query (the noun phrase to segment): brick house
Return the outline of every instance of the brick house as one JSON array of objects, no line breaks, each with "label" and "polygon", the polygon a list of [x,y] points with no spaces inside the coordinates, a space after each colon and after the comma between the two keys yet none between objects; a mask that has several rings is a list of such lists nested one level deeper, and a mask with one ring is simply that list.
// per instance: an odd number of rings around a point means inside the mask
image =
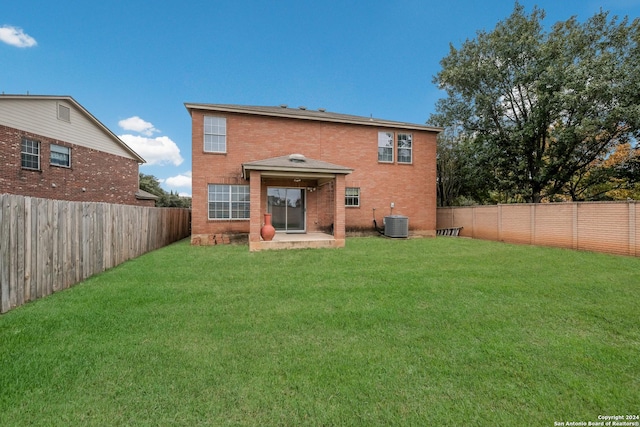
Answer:
[{"label": "brick house", "polygon": [[145,162],[142,158],[76,101],[68,96],[0,95],[0,192],[34,197],[74,201],[100,202],[148,206],[155,206],[155,196],[139,190],[139,165]]},{"label": "brick house", "polygon": [[[436,227],[436,138],[441,129],[422,125],[297,108],[185,103],[192,120],[192,244],[212,244],[229,242],[236,236],[248,235],[250,250],[300,246],[294,243],[303,239],[305,247],[329,246],[344,247],[346,233],[374,233],[373,220],[375,215],[380,228],[384,217],[393,215],[407,218],[410,235],[434,236]],[[264,213],[271,213],[273,225],[277,229],[276,238],[268,242],[261,239],[260,230],[265,220]],[[320,243],[312,243],[316,236],[325,236]]]}]

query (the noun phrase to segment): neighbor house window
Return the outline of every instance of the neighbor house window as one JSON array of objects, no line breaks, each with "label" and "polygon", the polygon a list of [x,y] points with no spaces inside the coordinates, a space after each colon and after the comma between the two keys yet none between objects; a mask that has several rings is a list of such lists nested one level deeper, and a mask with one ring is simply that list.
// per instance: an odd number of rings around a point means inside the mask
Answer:
[{"label": "neighbor house window", "polygon": [[354,187],[346,187],[345,192],[345,206],[350,207],[360,207],[360,188]]},{"label": "neighbor house window", "polygon": [[52,165],[66,167],[71,167],[71,150],[70,148],[52,144],[50,147],[50,162]]},{"label": "neighbor house window", "polygon": [[21,164],[22,168],[40,170],[40,142],[28,139],[24,138],[26,139],[22,139],[21,150]]},{"label": "neighbor house window", "polygon": [[248,185],[231,185],[209,184],[208,189],[208,219],[250,219],[250,191]]},{"label": "neighbor house window", "polygon": [[204,116],[204,151],[207,152],[226,153],[226,119],[218,117]]},{"label": "neighbor house window", "polygon": [[378,162],[393,162],[393,156],[394,138],[393,133],[387,132],[379,132],[378,137]]},{"label": "neighbor house window", "polygon": [[412,163],[412,134],[402,134],[398,133],[398,142],[397,146],[398,154],[397,158],[399,163]]}]

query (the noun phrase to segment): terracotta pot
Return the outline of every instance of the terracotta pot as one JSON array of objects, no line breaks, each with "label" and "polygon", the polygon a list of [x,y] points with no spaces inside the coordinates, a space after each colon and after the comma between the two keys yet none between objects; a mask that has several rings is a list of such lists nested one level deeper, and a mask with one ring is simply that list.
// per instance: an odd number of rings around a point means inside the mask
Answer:
[{"label": "terracotta pot", "polygon": [[275,229],[272,225],[271,222],[272,214],[268,213],[264,213],[264,221],[265,223],[263,227],[261,228],[260,233],[261,237],[266,241],[271,241],[273,238],[275,234]]}]

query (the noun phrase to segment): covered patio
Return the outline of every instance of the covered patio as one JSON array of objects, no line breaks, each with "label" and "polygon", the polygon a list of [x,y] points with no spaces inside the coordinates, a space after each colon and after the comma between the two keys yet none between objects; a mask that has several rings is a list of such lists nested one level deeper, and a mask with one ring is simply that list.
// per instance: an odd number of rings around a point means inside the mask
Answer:
[{"label": "covered patio", "polygon": [[[250,180],[250,223],[249,244],[250,252],[268,249],[317,248],[324,247],[343,247],[345,243],[345,176],[354,170],[346,167],[308,158],[300,154],[284,156],[255,161],[242,164],[243,178]],[[265,224],[265,213],[271,214],[272,224],[276,231],[272,240],[265,240],[261,235],[261,229]]]}]

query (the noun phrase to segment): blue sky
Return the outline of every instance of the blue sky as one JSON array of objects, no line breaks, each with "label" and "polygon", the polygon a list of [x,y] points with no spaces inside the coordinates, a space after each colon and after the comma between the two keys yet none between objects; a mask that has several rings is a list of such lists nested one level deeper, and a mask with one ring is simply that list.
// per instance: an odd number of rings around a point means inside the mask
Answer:
[{"label": "blue sky", "polygon": [[[143,1],[5,0],[0,9],[0,92],[9,94],[70,95],[148,161],[139,171],[157,176],[166,190],[191,195],[191,124],[184,102],[300,106],[337,112],[424,124],[442,94],[432,82],[451,43],[458,47],[464,40],[474,38],[477,30],[490,30],[512,13],[515,2],[506,0],[386,1],[313,0]],[[640,17],[640,0],[520,0],[529,14],[535,5],[547,12],[546,26],[576,15],[581,22],[603,8],[618,16]]]}]

